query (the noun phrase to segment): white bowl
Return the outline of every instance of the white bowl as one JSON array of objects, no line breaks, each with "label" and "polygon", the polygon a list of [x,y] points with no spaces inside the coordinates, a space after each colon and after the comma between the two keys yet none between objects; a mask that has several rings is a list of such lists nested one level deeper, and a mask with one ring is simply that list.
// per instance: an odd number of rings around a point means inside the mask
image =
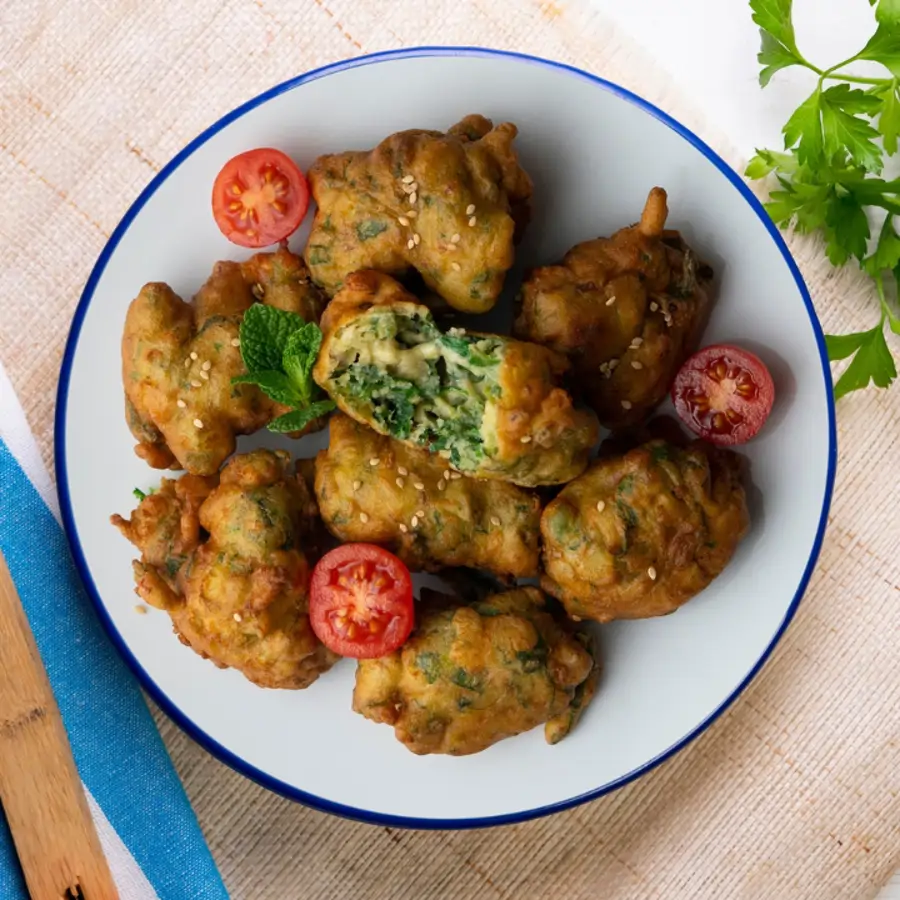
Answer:
[{"label": "white bowl", "polygon": [[[178,154],[132,205],[100,256],[77,308],[62,367],[57,409],[56,460],[62,510],[75,560],[111,638],[154,700],[209,752],[264,786],[319,809],[378,823],[424,827],[467,827],[519,821],[579,804],[627,783],[677,751],[708,726],[734,700],[763,664],[795,612],[821,546],[834,475],[836,442],[829,372],[822,335],[801,277],[781,237],[739,176],[688,130],[633,94],[584,72],[551,62],[485,50],[426,48],[392,52],[341,62],[276,87],[227,115]],[[517,148],[535,183],[535,213],[516,266],[556,261],[569,246],[637,220],[649,188],[659,184],[669,191],[670,219],[717,269],[718,298],[704,342],[733,341],[757,351],[771,367],[778,391],[775,412],[759,438],[741,449],[752,462],[751,531],[728,568],[708,589],[670,617],[608,625],[600,630],[605,668],[600,691],[575,732],[557,746],[547,746],[540,728],[466,758],[414,756],[395,740],[391,729],[350,712],[354,664],[347,659],[305,691],[259,690],[233,670],[220,670],[179,644],[164,613],[136,616],[130,563],[134,550],[108,523],[109,514],[133,508],[132,488],[153,486],[160,477],[135,456],[123,413],[119,349],[125,309],[145,281],[164,280],[185,298],[195,293],[217,260],[249,255],[222,238],[210,214],[211,185],[221,165],[235,153],[257,146],[280,147],[306,168],[321,153],[368,148],[393,131],[414,127],[444,129],[471,111],[520,126]],[[265,432],[241,443],[290,446],[297,455],[310,455],[321,446],[322,435],[291,444]],[[291,242],[302,248],[305,231]]]}]

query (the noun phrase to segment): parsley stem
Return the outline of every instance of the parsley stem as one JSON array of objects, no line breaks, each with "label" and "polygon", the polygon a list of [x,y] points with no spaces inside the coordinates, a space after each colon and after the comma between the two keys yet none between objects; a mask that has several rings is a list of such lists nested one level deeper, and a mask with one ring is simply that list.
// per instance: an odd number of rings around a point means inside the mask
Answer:
[{"label": "parsley stem", "polygon": [[890,201],[885,199],[867,198],[865,202],[869,205],[880,207],[895,215],[900,215],[900,203],[893,203]]},{"label": "parsley stem", "polygon": [[831,74],[831,70],[827,72],[822,73],[822,78],[875,86],[886,85],[890,83],[892,79],[880,79],[855,76],[844,74]]}]

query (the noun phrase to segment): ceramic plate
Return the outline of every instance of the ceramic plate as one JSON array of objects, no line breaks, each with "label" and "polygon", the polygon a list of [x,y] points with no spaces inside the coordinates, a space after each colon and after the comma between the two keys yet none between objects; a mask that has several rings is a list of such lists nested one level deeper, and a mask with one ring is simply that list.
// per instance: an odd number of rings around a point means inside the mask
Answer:
[{"label": "ceramic plate", "polygon": [[[822,335],[801,277],[780,236],[740,178],[694,135],[643,100],[591,75],[554,63],[493,51],[423,48],[356,59],[318,70],[275,88],[222,118],[167,165],[129,210],[101,255],[78,305],[63,364],[57,409],[56,462],[65,524],[77,564],[112,639],[156,702],[186,731],[220,759],[274,791],[327,811],[380,823],[430,827],[462,827],[518,821],[570,807],[627,783],[683,747],[724,711],[758,671],[794,614],[817,556],[826,520],[835,465],[833,404]],[[637,220],[649,188],[659,184],[669,191],[670,221],[716,267],[719,297],[704,342],[735,341],[758,352],[774,372],[778,401],[762,436],[742,450],[751,461],[751,532],[727,570],[703,593],[668,618],[610,624],[599,631],[605,666],[601,689],[578,728],[558,746],[546,746],[540,728],[469,757],[415,757],[394,739],[391,728],[369,722],[349,709],[355,665],[346,659],[304,692],[261,690],[232,670],[220,670],[176,642],[165,614],[136,615],[130,564],[134,549],[108,524],[109,513],[130,511],[134,486],[148,487],[160,477],[135,456],[123,413],[119,348],[126,307],[145,281],[165,281],[186,298],[200,288],[215,260],[249,255],[221,237],[210,214],[210,188],[220,167],[231,155],[256,146],[281,147],[305,168],[322,153],[369,148],[394,131],[414,127],[444,129],[471,111],[518,124],[520,157],[535,181],[534,216],[508,284],[514,288],[522,265],[555,261],[572,245]],[[304,457],[321,447],[322,435],[285,445]],[[278,446],[280,439],[265,432],[240,444]],[[296,234],[291,247],[301,249],[306,233]]]}]

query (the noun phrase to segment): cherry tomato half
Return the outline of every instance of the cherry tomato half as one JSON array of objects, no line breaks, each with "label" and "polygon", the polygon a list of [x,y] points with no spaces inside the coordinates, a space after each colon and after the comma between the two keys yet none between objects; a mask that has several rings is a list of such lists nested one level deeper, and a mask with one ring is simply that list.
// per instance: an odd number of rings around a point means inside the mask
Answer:
[{"label": "cherry tomato half", "polygon": [[340,546],[326,554],[315,567],[311,579],[309,616],[313,630],[324,645],[341,656],[357,658],[373,658],[386,655],[403,644],[411,632],[414,622],[412,583],[409,571],[402,561],[389,552],[377,546],[363,543],[351,543]]},{"label": "cherry tomato half", "polygon": [[775,393],[773,381],[767,367],[756,355],[734,345],[720,344],[707,347],[690,357],[677,374],[672,389],[672,398],[679,417],[690,429],[709,442],[723,446],[743,443],[754,437],[763,426],[772,409]]},{"label": "cherry tomato half", "polygon": [[309,191],[306,179],[295,163],[281,151],[269,148],[261,148],[242,153],[229,160],[218,174],[213,186],[212,201],[213,214],[218,227],[229,240],[241,246],[255,248],[271,245],[285,239],[296,230],[305,216],[309,203]]}]

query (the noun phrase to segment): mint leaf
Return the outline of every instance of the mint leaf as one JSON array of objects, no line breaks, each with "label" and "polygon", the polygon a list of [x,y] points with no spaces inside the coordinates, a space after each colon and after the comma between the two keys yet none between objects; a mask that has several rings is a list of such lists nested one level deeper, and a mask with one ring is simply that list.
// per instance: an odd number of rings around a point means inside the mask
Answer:
[{"label": "mint leaf", "polygon": [[750,0],[753,21],[775,42],[779,44],[785,51],[799,57],[792,20],[792,0]]},{"label": "mint leaf", "polygon": [[824,143],[822,135],[820,103],[821,91],[818,87],[812,95],[797,108],[783,128],[785,139],[785,149],[789,150],[797,145],[796,154],[799,162],[813,166],[820,163],[824,155]]},{"label": "mint leaf", "polygon": [[301,409],[294,410],[276,418],[268,426],[269,430],[278,433],[289,433],[303,430],[309,423],[335,409],[335,403],[330,400],[323,400],[311,404]]},{"label": "mint leaf", "polygon": [[879,134],[870,123],[854,114],[876,112],[881,106],[879,99],[859,90],[853,90],[846,84],[839,84],[824,91],[820,97],[821,124],[824,135],[824,149],[829,158],[843,150],[858,164],[868,171],[879,173],[883,167],[882,152],[873,141]]},{"label": "mint leaf", "polygon": [[302,405],[303,399],[288,376],[281,372],[272,370],[265,370],[238,376],[232,380],[232,384],[255,384],[270,398],[276,402],[288,406]]},{"label": "mint leaf", "polygon": [[281,365],[305,403],[309,402],[316,389],[311,376],[312,369],[316,362],[322,341],[322,332],[316,324],[308,323],[291,335],[284,350]]},{"label": "mint leaf", "polygon": [[[897,373],[893,359],[887,345],[881,321],[878,326],[866,332],[842,336],[827,336],[825,341],[832,359],[843,359],[855,353],[850,364],[839,379],[834,388],[835,399],[839,399],[848,393],[865,388],[871,382],[882,388],[888,387],[896,377]],[[832,349],[842,355],[832,356]]]},{"label": "mint leaf", "polygon": [[306,324],[304,319],[298,314],[256,302],[244,314],[240,329],[241,356],[249,372],[262,371],[276,371],[282,369],[282,359],[285,347],[291,334]]},{"label": "mint leaf", "polygon": [[878,122],[878,128],[883,138],[884,149],[890,155],[896,154],[898,147],[898,136],[900,136],[900,101],[897,94],[897,84],[896,79],[881,95],[882,107]]}]

